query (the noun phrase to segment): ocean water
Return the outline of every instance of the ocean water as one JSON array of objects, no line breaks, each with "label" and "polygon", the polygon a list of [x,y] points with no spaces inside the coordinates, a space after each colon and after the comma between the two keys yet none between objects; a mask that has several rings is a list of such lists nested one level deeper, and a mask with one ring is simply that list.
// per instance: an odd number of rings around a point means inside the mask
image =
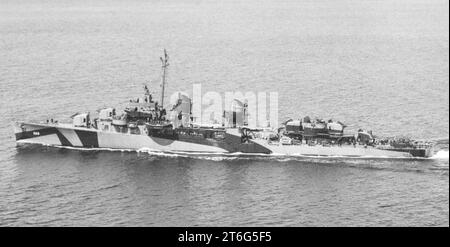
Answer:
[{"label": "ocean water", "polygon": [[[443,0],[345,1],[277,1],[273,0],[219,1],[67,1],[10,1],[0,0],[0,117],[0,216],[0,226],[283,226],[449,226],[449,175],[448,171],[449,99],[449,4]],[[167,89],[168,94],[178,91],[191,92],[193,83],[201,83],[204,91],[279,92],[279,119],[308,115],[342,120],[350,129],[367,128],[382,136],[400,135],[440,142],[432,159],[340,159],[268,156],[214,156],[102,150],[76,150],[32,145],[16,147],[11,122],[17,120],[38,121],[53,118],[63,121],[76,112],[97,110],[102,107],[119,105],[140,94],[144,82],[158,93],[161,54],[164,47],[169,51],[170,61]]]}]

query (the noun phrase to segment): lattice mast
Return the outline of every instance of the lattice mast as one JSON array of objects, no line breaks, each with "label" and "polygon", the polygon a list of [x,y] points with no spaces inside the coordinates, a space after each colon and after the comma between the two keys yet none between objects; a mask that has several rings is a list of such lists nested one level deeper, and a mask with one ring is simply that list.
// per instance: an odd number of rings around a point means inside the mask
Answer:
[{"label": "lattice mast", "polygon": [[166,81],[167,72],[167,68],[169,65],[168,61],[169,57],[166,51],[166,49],[164,49],[164,57],[165,58],[161,57],[160,58],[162,64],[162,68],[161,85],[161,98],[160,103],[162,109],[164,106],[165,85]]}]

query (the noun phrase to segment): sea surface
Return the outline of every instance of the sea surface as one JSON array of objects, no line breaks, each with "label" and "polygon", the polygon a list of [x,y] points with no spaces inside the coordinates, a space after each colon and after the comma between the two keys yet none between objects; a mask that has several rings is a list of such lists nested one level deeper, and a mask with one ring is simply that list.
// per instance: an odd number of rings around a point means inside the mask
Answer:
[{"label": "sea surface", "polygon": [[[448,157],[449,113],[449,5],[447,0],[341,1],[329,0],[289,1],[263,0],[207,1],[155,0],[105,1],[0,0],[0,163],[0,226],[449,226],[449,162]],[[51,118],[65,121],[76,112],[95,111],[103,107],[120,105],[141,94],[143,84],[147,83],[155,93],[159,93],[160,57],[165,47],[170,55],[167,90],[168,95],[177,91],[192,92],[192,83],[201,83],[203,91],[279,92],[279,120],[307,115],[341,120],[351,129],[366,128],[381,136],[406,136],[439,142],[435,156],[429,159],[360,159],[222,155],[214,156],[126,151],[69,149],[32,145],[16,146],[11,122],[18,120],[40,121]]]}]

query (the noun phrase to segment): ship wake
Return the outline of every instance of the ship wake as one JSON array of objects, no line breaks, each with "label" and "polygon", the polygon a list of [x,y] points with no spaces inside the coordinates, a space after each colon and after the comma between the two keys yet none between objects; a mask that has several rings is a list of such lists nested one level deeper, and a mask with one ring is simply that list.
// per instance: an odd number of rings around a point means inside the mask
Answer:
[{"label": "ship wake", "polygon": [[441,150],[439,151],[431,157],[428,159],[434,159],[445,160],[449,160],[449,151],[447,150]]},{"label": "ship wake", "polygon": [[314,160],[449,160],[449,149],[437,151],[433,156],[428,158],[416,157],[394,157],[372,156],[318,156],[312,155],[288,154],[280,154],[276,153],[268,154],[243,153],[239,152],[233,153],[215,153],[193,152],[171,151],[164,151],[147,148],[142,148],[137,150],[131,149],[98,148],[92,148],[74,147],[51,145],[40,143],[31,143],[23,142],[21,146],[28,146],[26,147],[35,146],[44,146],[52,148],[75,150],[85,152],[121,152],[136,153],[139,155],[145,154],[151,156],[171,158],[186,158],[207,160],[216,161],[239,160],[259,160],[288,161],[293,161],[297,160],[301,161],[313,159]]}]

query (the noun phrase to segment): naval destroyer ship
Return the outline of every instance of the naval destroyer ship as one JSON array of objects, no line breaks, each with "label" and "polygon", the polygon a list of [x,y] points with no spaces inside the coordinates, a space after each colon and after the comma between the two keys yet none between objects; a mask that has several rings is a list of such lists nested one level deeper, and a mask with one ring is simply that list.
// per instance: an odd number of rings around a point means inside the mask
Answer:
[{"label": "naval destroyer ship", "polygon": [[[144,98],[130,100],[123,111],[119,111],[114,108],[105,108],[98,111],[98,116],[92,117],[90,113],[73,114],[71,123],[61,123],[53,120],[41,122],[25,122],[21,121],[13,123],[17,143],[35,143],[56,146],[91,148],[126,149],[136,150],[145,149],[166,152],[189,152],[207,154],[222,154],[226,153],[247,154],[263,154],[292,155],[322,157],[376,157],[393,158],[428,157],[433,156],[433,144],[428,142],[411,140],[407,138],[375,138],[371,131],[359,130],[354,133],[348,133],[344,131],[346,126],[339,121],[315,119],[307,117],[297,120],[289,120],[284,122],[280,128],[253,128],[244,123],[239,125],[235,119],[240,113],[245,120],[245,111],[223,113],[223,124],[210,125],[194,122],[192,115],[192,100],[184,94],[180,94],[175,104],[168,110],[164,106],[164,96],[168,58],[165,50],[162,58],[161,95],[160,102],[155,101],[148,87],[144,86]],[[247,104],[239,104],[245,108]]]}]

